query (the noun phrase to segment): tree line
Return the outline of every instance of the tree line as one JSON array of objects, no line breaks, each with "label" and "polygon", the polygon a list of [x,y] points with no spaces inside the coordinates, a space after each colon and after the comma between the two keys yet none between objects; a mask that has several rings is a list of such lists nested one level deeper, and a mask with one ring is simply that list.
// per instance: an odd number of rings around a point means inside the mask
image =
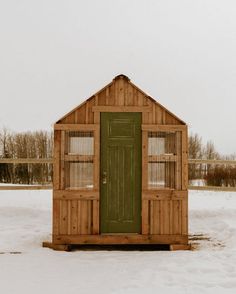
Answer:
[{"label": "tree line", "polygon": [[[12,132],[4,128],[0,133],[0,158],[52,158],[53,140],[53,136],[51,132],[42,131],[28,132],[22,132],[18,133]],[[4,183],[25,184],[44,184],[52,182],[52,164],[10,164],[0,163],[0,182]]]},{"label": "tree line", "polygon": [[[216,186],[235,187],[236,185],[236,165],[224,164],[217,165],[207,164],[189,164],[189,181],[198,179],[204,181],[206,185],[212,186]],[[189,159],[199,159],[222,160],[236,160],[236,154],[225,156],[218,153],[215,147],[213,142],[209,141],[205,144],[202,143],[202,138],[197,134],[190,134],[188,143],[189,155]]]}]

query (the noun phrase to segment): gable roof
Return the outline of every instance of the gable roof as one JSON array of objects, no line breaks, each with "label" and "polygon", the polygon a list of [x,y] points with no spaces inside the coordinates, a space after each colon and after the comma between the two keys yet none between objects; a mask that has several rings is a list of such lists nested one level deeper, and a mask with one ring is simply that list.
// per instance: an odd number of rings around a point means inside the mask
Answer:
[{"label": "gable roof", "polygon": [[137,86],[131,82],[129,78],[125,75],[124,74],[120,74],[113,78],[112,82],[111,82],[94,94],[89,98],[84,101],[79,105],[74,108],[69,112],[67,113],[56,122],[56,124],[59,123],[65,119],[80,108],[85,104],[93,99],[104,91],[110,87],[115,83],[121,79],[122,79],[127,83],[130,85],[140,93],[146,97],[150,102],[155,104],[157,105],[165,111],[171,116],[177,120],[180,124],[185,124],[183,125],[187,124],[173,113],[166,108],[152,97],[147,94]]}]

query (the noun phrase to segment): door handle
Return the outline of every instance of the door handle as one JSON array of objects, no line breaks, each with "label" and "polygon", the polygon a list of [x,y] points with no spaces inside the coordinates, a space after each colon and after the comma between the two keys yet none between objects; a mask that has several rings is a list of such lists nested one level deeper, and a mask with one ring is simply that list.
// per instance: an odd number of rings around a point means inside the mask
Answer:
[{"label": "door handle", "polygon": [[104,171],[102,174],[102,184],[107,184],[107,172]]}]

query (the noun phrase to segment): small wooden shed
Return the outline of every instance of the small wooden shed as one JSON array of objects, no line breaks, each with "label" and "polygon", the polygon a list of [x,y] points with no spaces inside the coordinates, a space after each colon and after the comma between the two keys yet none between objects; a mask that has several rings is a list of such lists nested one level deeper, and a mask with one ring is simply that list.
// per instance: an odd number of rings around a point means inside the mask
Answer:
[{"label": "small wooden shed", "polygon": [[77,244],[169,244],[171,249],[188,249],[188,190],[187,126],[184,122],[133,84],[127,76],[119,75],[114,78],[112,82],[60,119],[54,126],[54,168],[53,191],[53,230],[52,243],[46,245],[55,249],[66,248],[70,245]]}]

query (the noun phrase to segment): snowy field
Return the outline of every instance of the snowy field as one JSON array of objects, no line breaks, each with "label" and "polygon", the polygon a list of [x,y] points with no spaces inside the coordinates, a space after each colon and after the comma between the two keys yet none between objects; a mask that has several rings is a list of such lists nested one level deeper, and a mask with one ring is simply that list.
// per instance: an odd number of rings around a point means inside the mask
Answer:
[{"label": "snowy field", "polygon": [[190,233],[198,236],[193,239],[195,251],[178,251],[174,252],[164,251],[91,251],[57,252],[41,246],[42,241],[50,240],[51,226],[51,191],[0,191],[0,294],[43,294],[52,293],[63,294],[110,293],[123,294],[188,293],[236,293],[236,192],[205,192],[191,191],[189,200],[190,214]]}]

